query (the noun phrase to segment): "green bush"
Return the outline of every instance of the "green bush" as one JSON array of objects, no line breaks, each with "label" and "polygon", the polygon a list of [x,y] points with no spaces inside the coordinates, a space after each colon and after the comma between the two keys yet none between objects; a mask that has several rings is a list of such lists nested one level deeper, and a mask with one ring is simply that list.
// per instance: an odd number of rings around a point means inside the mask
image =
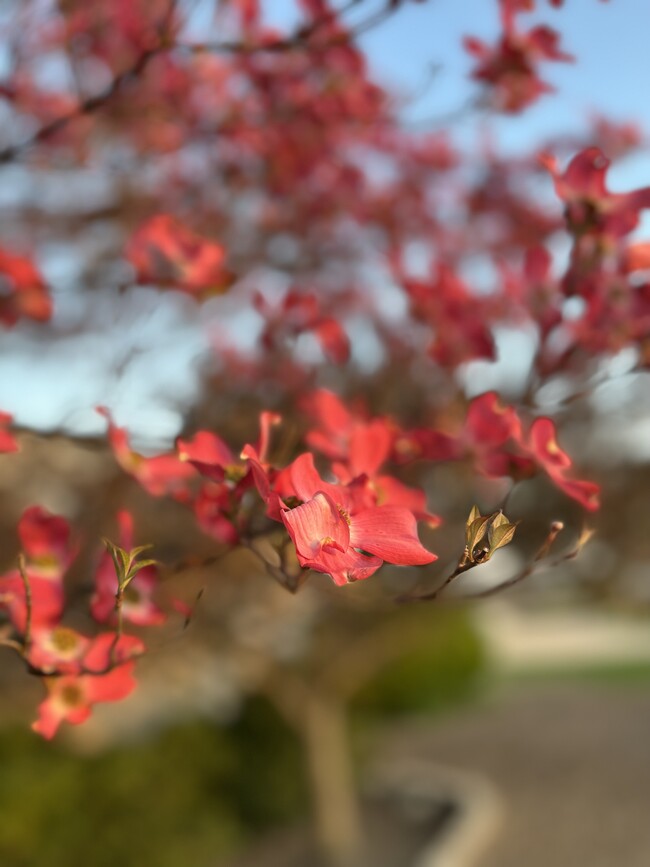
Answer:
[{"label": "green bush", "polygon": [[[14,867],[207,867],[245,844],[256,832],[306,816],[309,802],[301,744],[265,699],[250,699],[237,722],[224,728],[203,721],[157,735],[146,742],[90,757],[70,754],[58,742],[45,743],[26,729],[0,733],[0,866]],[[359,720],[407,712],[437,710],[470,696],[482,665],[481,648],[467,618],[460,612],[437,613],[424,606],[420,614],[409,615],[408,643],[395,659],[356,696],[353,707]]]},{"label": "green bush", "polygon": [[170,731],[145,743],[91,757],[73,756],[56,744],[46,744],[26,730],[4,732],[0,737],[0,864],[7,867],[169,867],[210,865],[245,842],[252,832],[296,816],[305,802],[298,745],[264,701],[251,701],[237,725],[222,729],[204,722]]},{"label": "green bush", "polygon": [[409,642],[402,653],[384,667],[381,673],[356,695],[353,708],[365,715],[391,716],[422,711],[436,712],[470,697],[475,693],[484,662],[480,641],[467,615],[462,612],[433,612],[429,606],[423,606],[421,615],[414,618],[408,629]]}]

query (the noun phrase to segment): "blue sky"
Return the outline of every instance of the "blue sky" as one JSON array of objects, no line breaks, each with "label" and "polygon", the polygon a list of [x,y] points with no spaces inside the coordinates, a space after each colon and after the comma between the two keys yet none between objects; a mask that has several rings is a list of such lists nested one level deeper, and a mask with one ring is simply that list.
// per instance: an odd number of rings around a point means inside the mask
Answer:
[{"label": "blue sky", "polygon": [[[557,10],[538,0],[539,12],[520,17],[522,24],[543,22],[561,31],[563,48],[576,56],[575,64],[551,63],[543,65],[543,78],[557,88],[557,94],[542,99],[521,117],[505,118],[495,124],[505,147],[526,148],[552,133],[580,131],[590,111],[598,111],[618,120],[636,120],[646,127],[650,118],[650,2],[646,0],[566,0],[564,8]],[[497,3],[492,0],[431,0],[422,4],[408,3],[390,23],[361,38],[379,78],[395,84],[402,82],[406,89],[417,87],[430,63],[440,64],[441,70],[438,79],[424,98],[407,113],[411,119],[433,117],[457,108],[472,94],[474,86],[467,78],[473,59],[459,48],[463,35],[473,35],[492,43],[498,30]]]}]

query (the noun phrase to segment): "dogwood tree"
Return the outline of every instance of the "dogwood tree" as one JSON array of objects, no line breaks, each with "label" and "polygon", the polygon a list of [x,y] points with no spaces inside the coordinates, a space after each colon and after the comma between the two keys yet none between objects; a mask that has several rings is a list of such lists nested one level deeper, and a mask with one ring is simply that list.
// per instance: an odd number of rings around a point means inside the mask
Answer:
[{"label": "dogwood tree", "polygon": [[[389,599],[412,603],[456,594],[472,598],[505,590],[546,564],[573,557],[590,535],[579,522],[556,554],[563,521],[545,513],[546,527],[520,570],[479,591],[461,579],[519,537],[520,516],[506,502],[513,488],[540,477],[587,514],[599,509],[600,487],[574,468],[556,420],[538,396],[560,382],[568,401],[590,387],[595,370],[624,350],[641,371],[650,358],[650,244],[634,234],[650,201],[650,187],[612,193],[607,168],[643,143],[640,130],[597,119],[581,141],[545,141],[524,156],[504,156],[488,138],[472,148],[453,140],[453,117],[420,131],[402,123],[400,100],[374,80],[359,40],[371,28],[386,27],[410,5],[406,2],[296,0],[293,25],[269,24],[270,3],[245,0],[187,3],[182,0],[28,0],[3,9],[0,162],[7,187],[22,189],[0,242],[0,326],[33,346],[77,346],[71,378],[95,361],[92,345],[108,347],[110,375],[96,407],[76,401],[108,444],[119,467],[153,497],[185,511],[214,545],[215,559],[239,548],[252,552],[272,580],[294,595],[321,572],[345,595],[351,582],[373,582],[386,564],[404,568],[404,588]],[[122,701],[136,688],[137,664],[154,634],[170,618],[190,622],[195,600],[160,593],[160,580],[178,567],[149,545],[123,502],[97,539],[81,538],[83,504],[57,515],[36,501],[23,510],[0,584],[2,642],[44,686],[33,729],[51,739],[62,724],[83,724],[97,702]],[[469,15],[462,50],[477,91],[463,114],[523,116],[539,100],[553,98],[545,70],[574,60],[558,31],[540,18],[563,13],[535,0],[493,0],[500,27],[491,43],[475,37]],[[175,441],[152,455],[152,441],[135,446],[129,418],[115,398],[120,371],[155,338],[155,328],[130,323],[137,299],[172,318],[163,352],[169,371],[190,327],[201,333],[201,364],[192,387],[177,395],[170,384],[163,399],[179,411]],[[530,351],[520,383],[506,395],[472,388],[473,362],[494,363],[504,351],[503,330],[527,334]],[[432,470],[446,464],[469,470],[477,493],[464,504],[464,535],[445,512],[449,493],[432,486]],[[65,579],[82,544],[97,550],[91,590],[71,594]],[[20,402],[0,413],[0,451],[7,466],[21,445]],[[436,564],[439,534],[457,551],[450,568]],[[78,629],[72,610],[88,611],[96,629]],[[159,355],[140,367],[143,379],[155,378]],[[49,426],[72,438],[79,432],[62,419]]]}]

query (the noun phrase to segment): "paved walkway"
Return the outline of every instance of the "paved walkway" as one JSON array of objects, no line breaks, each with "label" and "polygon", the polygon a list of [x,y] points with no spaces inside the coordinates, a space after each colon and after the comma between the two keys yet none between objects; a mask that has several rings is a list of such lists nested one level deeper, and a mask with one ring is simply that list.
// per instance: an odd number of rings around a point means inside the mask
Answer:
[{"label": "paved walkway", "polygon": [[495,788],[503,808],[500,828],[495,828],[493,841],[451,867],[649,867],[650,859],[650,687],[635,686],[618,687],[599,684],[567,683],[523,687],[440,721],[424,720],[410,723],[391,732],[377,751],[384,756],[437,763],[484,776]]}]

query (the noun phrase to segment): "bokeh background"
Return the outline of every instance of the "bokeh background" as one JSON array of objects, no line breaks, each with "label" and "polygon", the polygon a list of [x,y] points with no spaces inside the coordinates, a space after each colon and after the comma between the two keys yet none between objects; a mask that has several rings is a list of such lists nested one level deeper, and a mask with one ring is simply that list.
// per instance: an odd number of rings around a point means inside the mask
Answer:
[{"label": "bokeh background", "polygon": [[[320,575],[294,598],[268,580],[244,552],[205,566],[215,547],[178,506],[151,499],[116,467],[94,406],[107,403],[145,454],[167,449],[180,432],[211,424],[234,443],[250,439],[264,394],[233,382],[212,351],[221,339],[245,353],[255,347],[263,322],[247,303],[226,294],[199,305],[184,295],[128,285],[128,275],[110,259],[138,214],[129,172],[158,170],[142,152],[135,161],[109,150],[98,164],[50,166],[18,161],[0,167],[0,230],[3,245],[38,248],[38,262],[53,291],[56,312],[51,326],[23,323],[0,334],[0,407],[14,415],[23,451],[0,464],[0,549],[7,566],[16,553],[15,523],[23,508],[35,502],[73,517],[83,539],[98,539],[124,504],[135,514],[139,542],[153,542],[161,562],[192,560],[167,578],[165,594],[199,601],[191,627],[171,626],[143,662],[140,689],[126,702],[96,709],[92,722],[43,744],[27,728],[42,691],[6,650],[0,669],[0,862],[8,867],[74,865],[309,865],[318,863],[311,835],[310,764],[320,748],[300,725],[323,691],[346,720],[353,771],[364,794],[364,821],[377,847],[370,860],[376,867],[413,864],[429,844],[453,867],[535,867],[540,864],[642,867],[650,862],[650,833],[645,813],[650,782],[650,668],[648,492],[650,479],[650,383],[626,351],[599,366],[563,417],[563,441],[585,474],[603,484],[603,510],[590,520],[596,535],[576,560],[535,576],[512,592],[477,605],[393,605],[404,578],[388,568],[372,587],[355,586],[343,597]],[[494,40],[499,29],[496,2],[411,2],[358,38],[377,80],[394,95],[404,127],[424,134],[447,131],[480,171],[484,141],[514,160],[553,141],[586,141],[596,116],[639,127],[639,145],[611,168],[611,188],[624,191],[649,183],[647,37],[650,9],[643,0],[569,0],[561,10],[544,7],[530,17],[555,25],[577,62],[548,66],[543,76],[558,89],[520,116],[499,119],[476,107],[470,57],[460,49],[464,34]],[[352,362],[342,371],[325,373],[325,382],[353,394],[363,390],[371,407],[394,412],[418,401],[418,387],[405,397],[402,379],[382,367],[380,349],[359,320],[351,322]],[[540,483],[515,493],[512,506],[523,521],[518,552],[502,551],[476,579],[481,587],[522,566],[551,516],[579,533],[581,511]],[[469,503],[494,494],[463,467],[437,467],[428,480],[434,508],[449,517],[446,529],[429,537],[442,563],[453,562]],[[473,362],[463,370],[461,384],[467,397],[493,387],[515,396],[531,356],[530,334],[501,333],[498,363]],[[98,549],[85,542],[70,575],[71,594],[87,594]],[[266,20],[283,30],[292,28],[297,14],[290,0],[264,3]],[[393,290],[365,249],[364,270],[384,295],[387,315],[397,309]],[[200,2],[188,7],[187,38],[202,38],[212,4]],[[22,4],[8,0],[0,5],[1,27],[11,28]],[[306,341],[299,357],[321,363],[317,348]],[[45,58],[41,74],[56,81],[63,72]],[[540,200],[554,206],[551,182],[540,184]],[[11,68],[9,42],[0,49],[0,71]],[[279,268],[256,279],[283,286]],[[366,18],[371,0],[350,17]],[[637,236],[646,238],[650,224],[642,221]]]}]

